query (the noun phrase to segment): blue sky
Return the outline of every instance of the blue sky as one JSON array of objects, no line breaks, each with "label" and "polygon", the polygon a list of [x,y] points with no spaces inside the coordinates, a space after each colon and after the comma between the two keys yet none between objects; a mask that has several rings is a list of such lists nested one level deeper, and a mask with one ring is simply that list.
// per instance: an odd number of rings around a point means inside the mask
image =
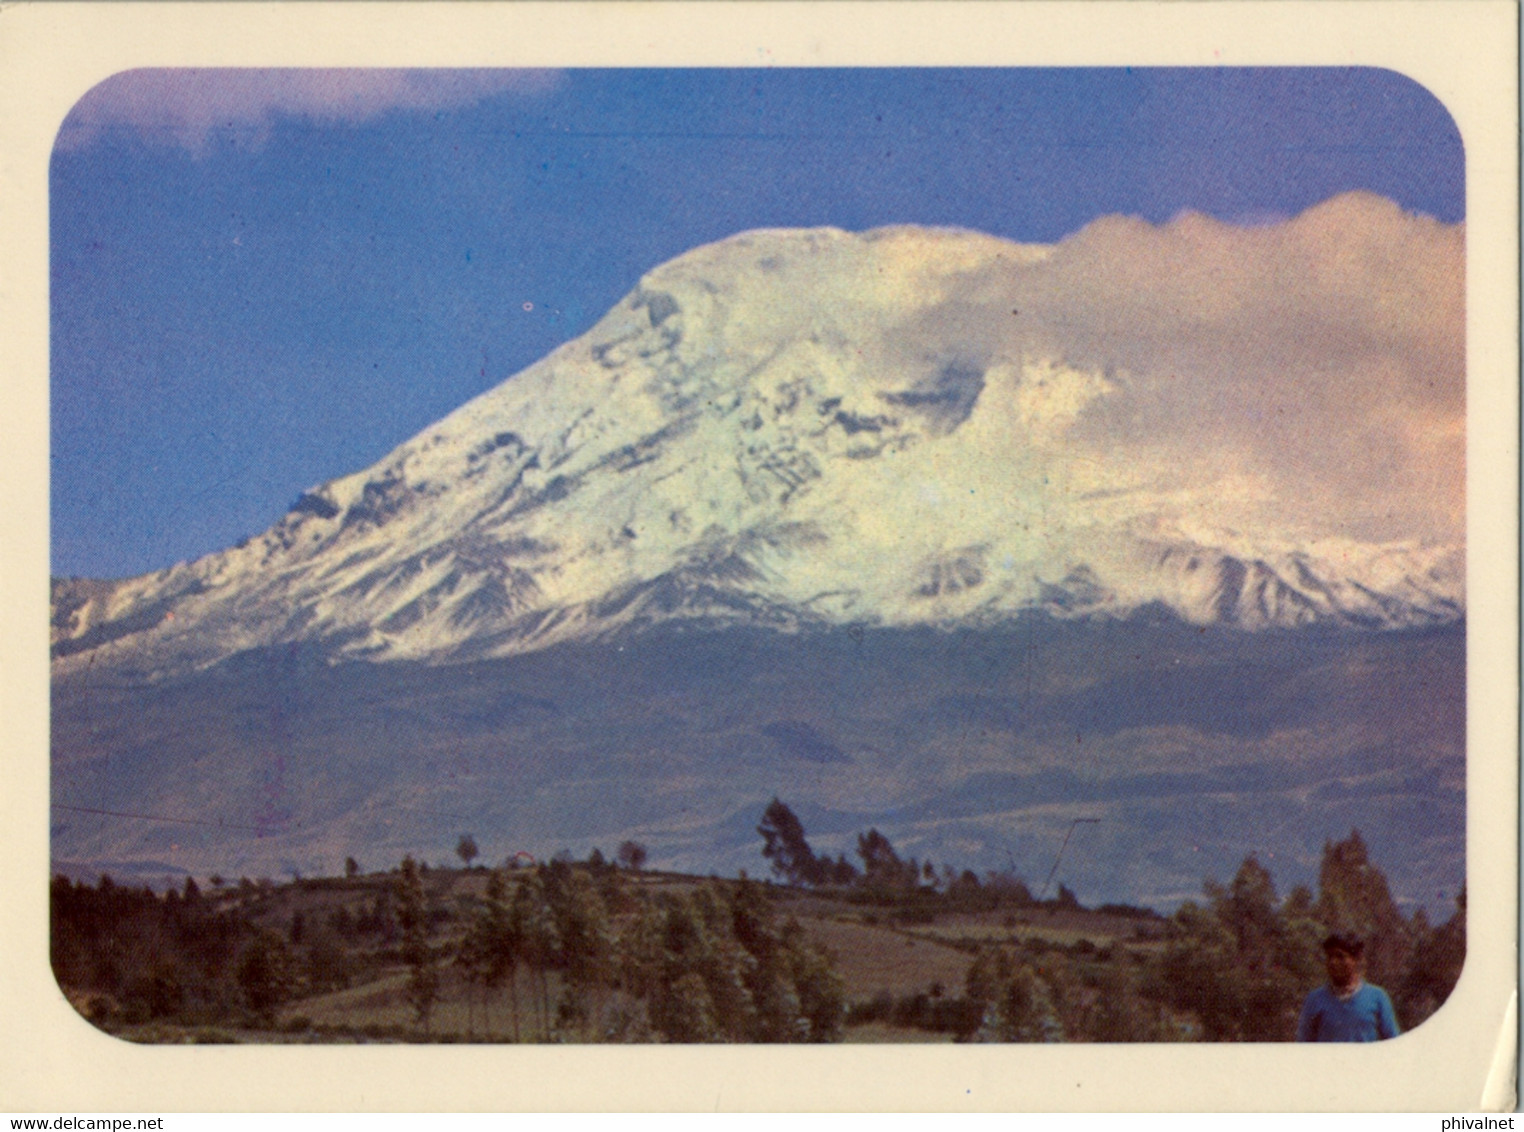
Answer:
[{"label": "blue sky", "polygon": [[129,576],[217,550],[270,525],[306,487],[368,465],[422,428],[586,329],[651,267],[692,247],[752,227],[833,225],[858,230],[896,222],[964,226],[1023,241],[1054,241],[1111,212],[1162,223],[1186,208],[1245,225],[1289,216],[1340,192],[1364,188],[1448,223],[1465,218],[1462,143],[1445,109],[1422,88],[1394,73],[1368,69],[986,70],[729,70],[514,72],[127,72],[85,95],[62,130],[52,163],[52,569],[58,575]]}]

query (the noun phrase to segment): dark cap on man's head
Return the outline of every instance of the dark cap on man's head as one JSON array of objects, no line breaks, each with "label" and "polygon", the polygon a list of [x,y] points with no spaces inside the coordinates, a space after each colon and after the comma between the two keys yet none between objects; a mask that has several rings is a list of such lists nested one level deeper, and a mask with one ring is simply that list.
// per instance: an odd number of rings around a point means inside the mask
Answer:
[{"label": "dark cap on man's head", "polygon": [[1344,934],[1336,933],[1328,936],[1322,943],[1322,948],[1326,954],[1336,950],[1341,950],[1355,958],[1359,958],[1363,955],[1365,947],[1363,940],[1351,934]]}]

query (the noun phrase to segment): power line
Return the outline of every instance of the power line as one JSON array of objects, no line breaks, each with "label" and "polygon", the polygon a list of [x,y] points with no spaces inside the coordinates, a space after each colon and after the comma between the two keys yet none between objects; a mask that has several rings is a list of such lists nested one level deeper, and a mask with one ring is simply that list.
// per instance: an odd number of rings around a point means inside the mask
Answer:
[{"label": "power line", "polygon": [[219,820],[215,821],[169,817],[165,816],[68,805],[54,802],[51,806],[58,809],[81,813],[169,823],[204,826],[261,833],[266,831],[257,827],[226,823]]},{"label": "power line", "polygon": [[[268,827],[251,826],[215,820],[194,819],[71,805],[53,802],[52,808],[80,813],[177,824],[195,825],[230,830],[246,831],[263,834],[269,832]],[[375,802],[371,805],[457,820],[471,820],[464,815],[431,810],[396,803]]]},{"label": "power line", "polygon": [[465,815],[433,810],[405,804],[380,801],[370,801],[365,804],[376,807],[395,809],[432,816],[449,818],[453,820],[468,821],[473,820]]}]

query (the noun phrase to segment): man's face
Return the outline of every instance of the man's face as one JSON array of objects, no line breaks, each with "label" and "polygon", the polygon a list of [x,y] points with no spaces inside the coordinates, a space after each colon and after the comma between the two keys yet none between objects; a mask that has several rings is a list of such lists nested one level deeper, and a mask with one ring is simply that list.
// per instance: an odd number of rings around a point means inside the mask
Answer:
[{"label": "man's face", "polygon": [[1330,984],[1336,991],[1344,992],[1353,988],[1359,980],[1363,966],[1363,959],[1342,948],[1332,948],[1325,952],[1326,970]]}]

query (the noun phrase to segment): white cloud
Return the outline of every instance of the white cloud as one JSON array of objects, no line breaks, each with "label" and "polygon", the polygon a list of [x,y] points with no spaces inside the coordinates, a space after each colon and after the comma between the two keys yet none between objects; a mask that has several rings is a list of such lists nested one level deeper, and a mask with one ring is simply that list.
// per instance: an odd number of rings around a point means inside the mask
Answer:
[{"label": "white cloud", "polygon": [[1094,472],[1098,483],[1152,494],[1221,524],[1380,540],[1415,539],[1457,543],[1464,538],[1465,414],[1464,227],[1405,213],[1394,203],[1368,193],[1340,195],[1286,222],[1236,226],[1188,213],[1161,227],[1128,217],[1104,217],[1063,241],[1040,261],[988,261],[948,290],[948,299],[898,332],[923,351],[953,351],[988,364],[1028,368],[1036,361],[1105,377],[1067,408],[1056,447]]},{"label": "white cloud", "polygon": [[63,149],[78,149],[112,130],[125,129],[151,142],[201,152],[214,135],[227,135],[255,147],[264,143],[277,116],[294,116],[322,122],[360,123],[393,111],[428,111],[461,108],[501,94],[536,95],[553,89],[561,82],[561,72],[536,70],[260,69],[145,69],[122,72],[95,86],[75,105],[60,131],[56,144]]}]

